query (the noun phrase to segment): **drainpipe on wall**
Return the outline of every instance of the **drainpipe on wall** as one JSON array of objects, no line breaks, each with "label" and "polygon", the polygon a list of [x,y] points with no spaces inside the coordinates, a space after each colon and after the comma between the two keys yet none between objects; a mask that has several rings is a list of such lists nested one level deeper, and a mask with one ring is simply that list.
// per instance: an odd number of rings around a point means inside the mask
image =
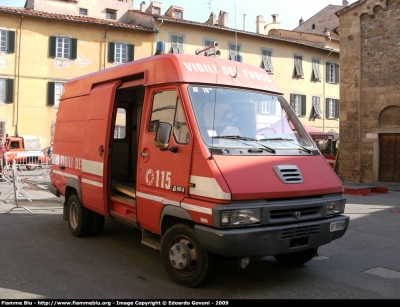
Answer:
[{"label": "drainpipe on wall", "polygon": [[17,92],[16,111],[16,115],[15,132],[15,136],[18,136],[18,132],[19,112],[19,100],[20,94],[19,90],[20,82],[20,71],[21,51],[21,46],[22,32],[22,28],[23,16],[21,16],[20,26],[19,33],[19,37],[18,56],[18,70],[17,83],[18,81],[17,88]]},{"label": "drainpipe on wall", "polygon": [[[159,39],[159,33],[160,33],[159,29],[163,23],[164,21],[164,19],[160,18],[156,20],[160,21],[161,21],[161,22],[156,29],[157,31],[155,38],[155,44],[157,47],[157,43]],[[152,54],[154,54],[154,48],[153,46],[153,50]],[[156,48],[155,48],[156,50],[158,49]]]},{"label": "drainpipe on wall", "polygon": [[103,67],[105,67],[102,69],[105,69],[106,62],[106,58],[107,42],[107,36],[108,26],[107,26],[105,31],[104,40],[104,63]]},{"label": "drainpipe on wall", "polygon": [[[331,49],[331,50],[327,56],[325,57],[324,62],[324,73],[323,94],[324,111],[323,118],[323,132],[325,132],[325,125],[326,107],[326,99],[325,94],[326,78],[326,73],[327,75],[326,68],[326,63],[327,59],[333,51],[333,49]],[[325,47],[326,49],[328,45],[332,38],[330,37],[329,36],[329,41],[326,43]]]}]

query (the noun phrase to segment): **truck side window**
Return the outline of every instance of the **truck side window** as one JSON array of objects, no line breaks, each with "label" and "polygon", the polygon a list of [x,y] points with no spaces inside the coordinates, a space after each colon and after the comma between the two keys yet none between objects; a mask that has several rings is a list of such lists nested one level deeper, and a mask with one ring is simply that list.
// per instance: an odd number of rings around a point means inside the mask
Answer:
[{"label": "truck side window", "polygon": [[181,104],[178,96],[176,91],[171,90],[167,91],[157,92],[154,94],[152,111],[151,120],[149,127],[149,132],[156,132],[158,122],[165,122],[170,124],[173,128],[173,133],[175,138],[177,142],[183,144],[187,144],[190,139],[188,131],[187,125]]},{"label": "truck side window", "polygon": [[117,111],[115,124],[114,133],[114,139],[125,139],[126,135],[126,110],[123,108],[118,108]]}]

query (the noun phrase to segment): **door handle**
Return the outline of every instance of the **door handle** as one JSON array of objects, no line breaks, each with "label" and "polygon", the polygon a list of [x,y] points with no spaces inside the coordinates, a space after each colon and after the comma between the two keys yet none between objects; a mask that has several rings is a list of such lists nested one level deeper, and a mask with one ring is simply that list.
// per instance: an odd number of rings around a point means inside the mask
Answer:
[{"label": "door handle", "polygon": [[142,157],[148,157],[149,155],[149,153],[141,152],[140,155]]},{"label": "door handle", "polygon": [[104,150],[104,146],[102,145],[100,145],[99,150],[99,152],[100,158],[103,154]]}]

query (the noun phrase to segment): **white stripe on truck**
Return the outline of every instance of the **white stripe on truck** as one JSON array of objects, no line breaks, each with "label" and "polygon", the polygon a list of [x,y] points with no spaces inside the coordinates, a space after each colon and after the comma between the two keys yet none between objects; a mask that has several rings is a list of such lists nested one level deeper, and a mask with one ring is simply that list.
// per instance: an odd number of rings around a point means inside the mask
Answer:
[{"label": "white stripe on truck", "polygon": [[189,194],[219,199],[231,200],[231,194],[223,191],[220,187],[215,178],[206,177],[190,175],[190,183],[195,185],[189,188]]}]

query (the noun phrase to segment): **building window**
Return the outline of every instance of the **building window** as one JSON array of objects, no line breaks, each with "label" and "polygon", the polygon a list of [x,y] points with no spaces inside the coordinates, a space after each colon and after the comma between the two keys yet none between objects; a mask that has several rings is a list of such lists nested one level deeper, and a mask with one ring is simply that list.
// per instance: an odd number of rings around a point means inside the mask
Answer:
[{"label": "building window", "polygon": [[50,39],[50,49],[49,53],[50,57],[57,58],[76,59],[77,57],[77,39],[73,38],[61,37],[51,36]]},{"label": "building window", "polygon": [[174,13],[174,15],[176,19],[183,19],[183,13],[184,12],[175,10]]},{"label": "building window", "polygon": [[312,24],[312,30],[315,30],[315,24]]},{"label": "building window", "polygon": [[329,83],[338,84],[339,82],[339,65],[334,63],[331,63],[327,62],[326,65],[326,81]]},{"label": "building window", "polygon": [[171,34],[171,46],[170,53],[184,53],[184,37],[183,35]]},{"label": "building window", "polygon": [[14,80],[12,79],[8,79],[0,78],[0,102],[1,104],[6,103],[12,103],[14,95],[13,96],[14,90]]},{"label": "building window", "polygon": [[303,78],[304,76],[302,64],[302,59],[304,58],[300,55],[295,55],[294,58],[294,74],[293,72],[294,77],[299,78]]},{"label": "building window", "polygon": [[228,59],[233,61],[237,61],[241,51],[241,44],[230,43],[229,42],[228,47],[229,52]]},{"label": "building window", "polygon": [[153,14],[161,15],[161,11],[159,7],[153,7]]},{"label": "building window", "polygon": [[15,51],[15,31],[12,31],[0,30],[0,52],[10,53],[14,53]]},{"label": "building window", "polygon": [[270,50],[262,48],[261,53],[262,57],[262,61],[261,66],[263,68],[268,72],[271,73],[273,72],[272,57],[272,50]]},{"label": "building window", "polygon": [[313,81],[321,81],[320,65],[320,60],[318,59],[312,59],[312,77],[311,77]]},{"label": "building window", "polygon": [[[206,39],[204,41],[204,48],[208,48],[212,46],[214,46],[214,44],[218,41],[214,40]],[[215,55],[217,48],[211,48],[207,50],[204,53],[204,55]]]},{"label": "building window", "polygon": [[53,106],[53,108],[58,108],[63,91],[64,87],[64,83],[56,82],[48,82],[48,106]]},{"label": "building window", "polygon": [[115,20],[117,19],[117,11],[108,9],[106,9],[106,19]]},{"label": "building window", "polygon": [[337,99],[326,98],[326,118],[331,119],[338,119],[339,117],[339,100]]},{"label": "building window", "polygon": [[321,117],[322,115],[322,111],[320,103],[320,97],[316,96],[312,96],[312,101],[313,113],[313,117]]},{"label": "building window", "polygon": [[110,42],[108,48],[108,62],[111,63],[117,63],[121,64],[135,60],[134,59],[134,45],[130,44],[114,42]]},{"label": "building window", "polygon": [[292,108],[297,116],[305,116],[306,114],[306,96],[304,95],[294,94],[290,94],[290,104]]},{"label": "building window", "polygon": [[88,14],[88,10],[84,8],[79,8],[79,15],[87,16]]},{"label": "building window", "polygon": [[257,113],[260,114],[276,114],[276,101],[274,100],[271,100],[267,101],[258,101],[257,104]]}]

